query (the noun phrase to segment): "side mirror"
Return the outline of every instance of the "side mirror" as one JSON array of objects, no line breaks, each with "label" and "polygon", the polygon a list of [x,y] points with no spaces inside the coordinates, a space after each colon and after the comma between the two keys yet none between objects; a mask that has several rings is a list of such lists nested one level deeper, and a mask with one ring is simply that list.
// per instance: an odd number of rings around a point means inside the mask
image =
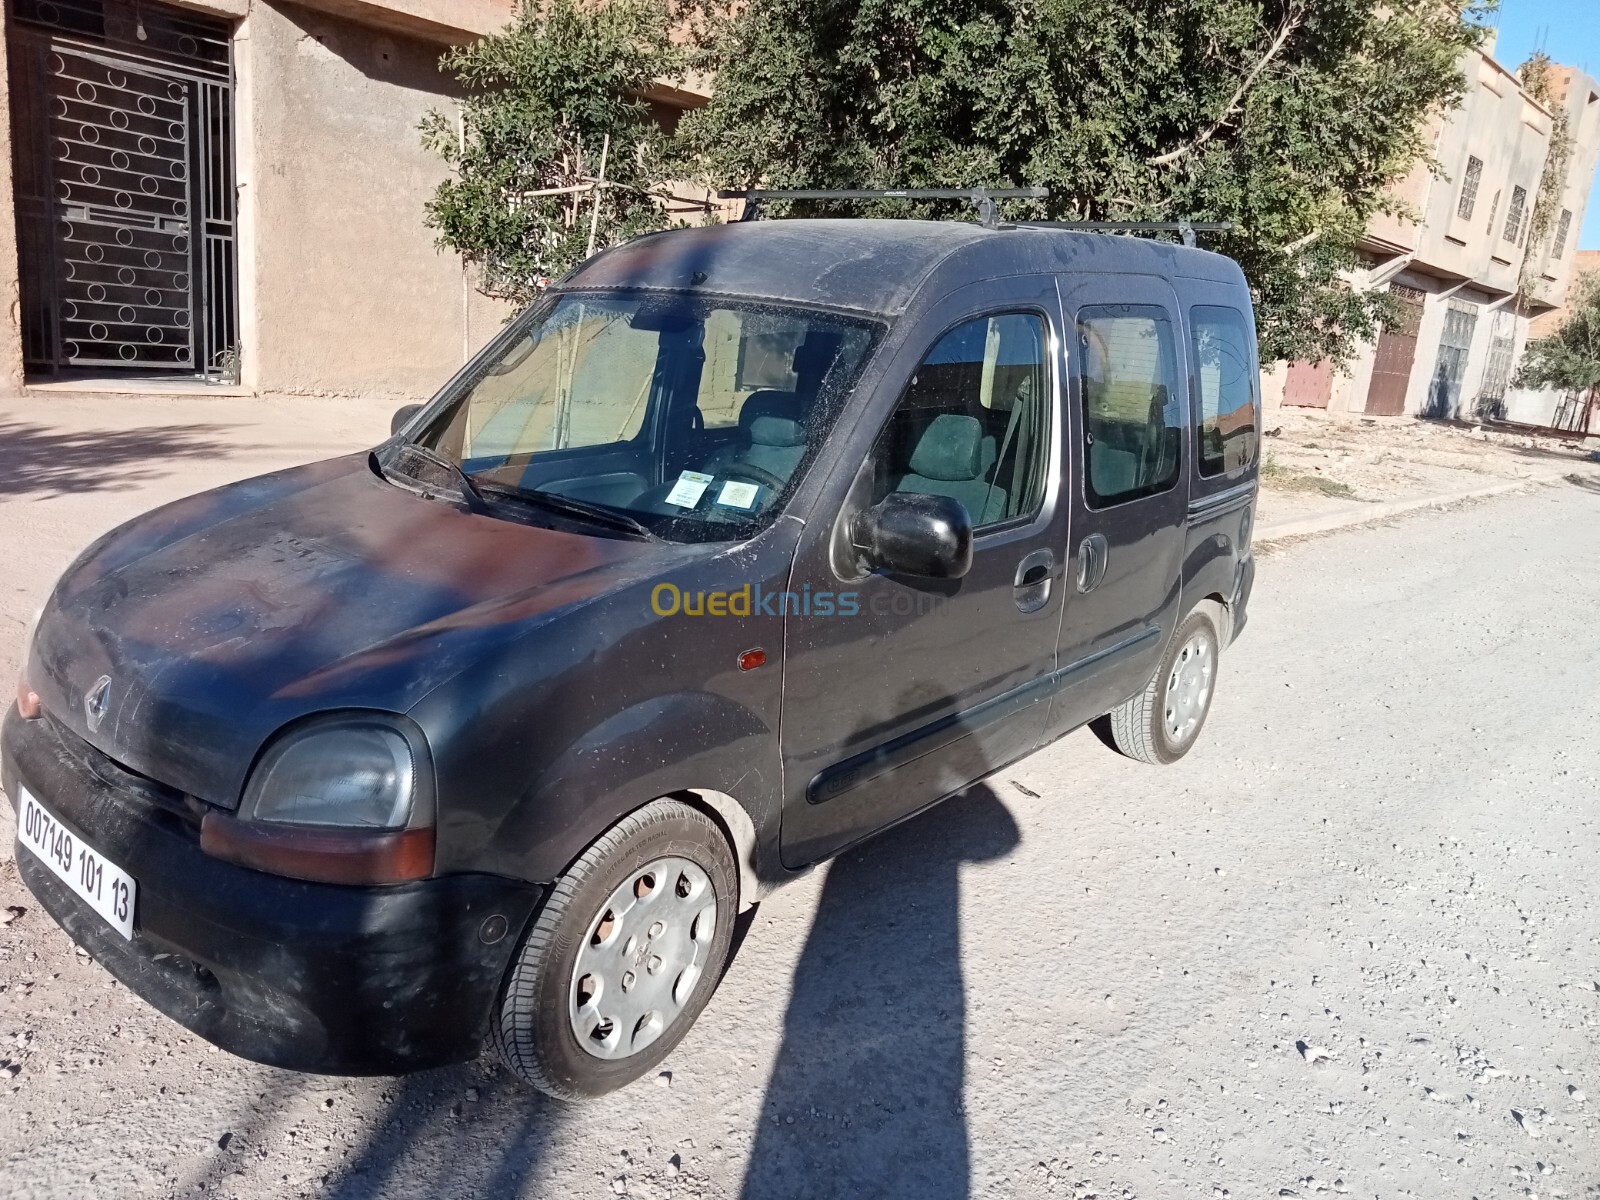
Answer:
[{"label": "side mirror", "polygon": [[411,404],[402,407],[395,412],[391,419],[391,436],[397,434],[424,406],[420,404]]},{"label": "side mirror", "polygon": [[851,522],[851,539],[863,566],[896,574],[942,579],[961,578],[971,569],[973,554],[973,526],[965,506],[951,497],[897,492],[855,515]]}]

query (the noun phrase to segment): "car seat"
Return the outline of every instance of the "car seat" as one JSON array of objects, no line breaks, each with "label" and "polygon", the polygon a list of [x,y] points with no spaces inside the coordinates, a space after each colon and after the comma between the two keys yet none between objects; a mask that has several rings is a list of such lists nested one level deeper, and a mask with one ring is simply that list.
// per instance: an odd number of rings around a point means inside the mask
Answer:
[{"label": "car seat", "polygon": [[705,470],[716,476],[737,475],[737,465],[745,463],[787,482],[806,451],[807,437],[803,421],[804,407],[794,392],[756,391],[746,399],[740,411],[737,444],[714,453]]},{"label": "car seat", "polygon": [[983,424],[975,417],[963,414],[943,413],[933,417],[916,438],[906,463],[906,470],[892,483],[894,492],[948,496],[965,506],[975,526],[1000,520],[1006,511],[1007,491],[986,480],[986,460],[992,466],[993,450],[985,456]]}]

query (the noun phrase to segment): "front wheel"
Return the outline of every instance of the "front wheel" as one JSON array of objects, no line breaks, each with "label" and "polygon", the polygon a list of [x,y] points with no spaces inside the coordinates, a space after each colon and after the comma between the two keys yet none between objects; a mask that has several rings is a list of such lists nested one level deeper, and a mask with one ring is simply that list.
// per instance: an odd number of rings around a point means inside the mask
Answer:
[{"label": "front wheel", "polygon": [[727,962],[738,901],[736,865],[720,828],[708,816],[678,801],[657,800],[628,816],[599,838],[557,882],[518,952],[492,1020],[493,1041],[504,1064],[523,1080],[558,1099],[600,1096],[632,1082],[660,1063],[688,1030],[713,993]]},{"label": "front wheel", "polygon": [[1207,613],[1198,611],[1191,613],[1179,627],[1155,675],[1143,691],[1117,707],[1105,719],[1110,742],[1120,753],[1139,761],[1154,764],[1171,764],[1191,750],[1206,720],[1214,690],[1220,643],[1215,624]]}]

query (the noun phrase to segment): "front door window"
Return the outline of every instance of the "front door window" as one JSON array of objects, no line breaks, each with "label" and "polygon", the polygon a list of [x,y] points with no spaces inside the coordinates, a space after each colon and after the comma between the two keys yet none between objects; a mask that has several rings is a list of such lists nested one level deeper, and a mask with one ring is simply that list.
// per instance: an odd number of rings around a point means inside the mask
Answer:
[{"label": "front door window", "polygon": [[1048,424],[1044,322],[1036,313],[1008,313],[968,320],[943,335],[924,358],[881,436],[875,456],[875,500],[892,493],[932,494],[958,499],[978,529],[1037,514],[1044,494]]}]

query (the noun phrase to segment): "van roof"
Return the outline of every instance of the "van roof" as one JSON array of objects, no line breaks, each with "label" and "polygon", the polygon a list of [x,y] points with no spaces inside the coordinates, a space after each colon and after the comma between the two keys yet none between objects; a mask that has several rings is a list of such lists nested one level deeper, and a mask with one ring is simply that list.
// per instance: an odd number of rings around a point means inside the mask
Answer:
[{"label": "van roof", "polygon": [[559,285],[560,290],[693,289],[893,316],[904,312],[917,292],[937,274],[950,273],[950,286],[1023,273],[1128,273],[1199,278],[1244,286],[1238,264],[1220,254],[1149,239],[1024,225],[989,228],[969,222],[881,219],[779,219],[675,229],[631,240],[588,261]]}]

